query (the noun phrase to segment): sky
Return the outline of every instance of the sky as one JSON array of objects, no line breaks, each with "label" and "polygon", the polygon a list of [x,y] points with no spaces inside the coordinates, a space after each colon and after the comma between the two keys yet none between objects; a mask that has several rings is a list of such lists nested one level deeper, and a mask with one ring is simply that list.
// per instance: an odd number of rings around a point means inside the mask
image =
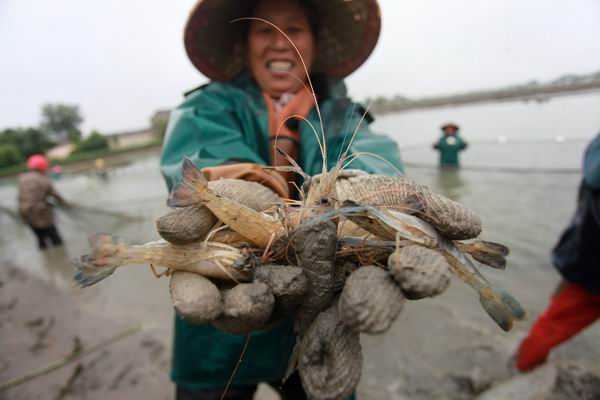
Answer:
[{"label": "sky", "polygon": [[[85,120],[83,128],[86,133],[93,129],[108,133],[146,127],[154,110],[173,107],[182,101],[182,92],[206,82],[206,78],[193,68],[184,51],[182,37],[183,27],[195,0],[112,0],[92,1],[70,0],[0,0],[0,128],[35,125],[39,123],[41,105],[48,102],[59,102],[79,105]],[[416,1],[380,0],[383,20],[380,40],[371,58],[346,80],[351,94],[357,100],[380,95],[417,97],[494,87],[536,80],[549,80],[568,73],[588,73],[600,70],[600,0],[571,0],[567,2],[552,2],[545,0],[420,0]]]}]

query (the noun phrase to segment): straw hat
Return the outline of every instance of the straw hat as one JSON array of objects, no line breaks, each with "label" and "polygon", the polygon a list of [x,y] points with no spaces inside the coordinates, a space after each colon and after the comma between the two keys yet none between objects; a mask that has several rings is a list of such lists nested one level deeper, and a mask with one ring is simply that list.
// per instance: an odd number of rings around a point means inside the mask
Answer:
[{"label": "straw hat", "polygon": [[[381,25],[380,11],[377,0],[311,0],[317,19],[318,31],[315,36],[319,51],[312,72],[319,72],[335,78],[342,78],[350,74],[363,64],[375,47],[379,36]],[[246,58],[244,49],[245,41],[244,35],[245,29],[243,22],[229,23],[234,19],[249,16],[257,0],[199,0],[193,9],[187,22],[184,33],[184,42],[187,53],[194,66],[203,74],[213,80],[228,81],[244,69]]]},{"label": "straw hat", "polygon": [[446,130],[448,128],[453,128],[457,131],[461,128],[456,124],[451,122],[447,122],[449,123],[446,123],[441,126],[441,130]]}]

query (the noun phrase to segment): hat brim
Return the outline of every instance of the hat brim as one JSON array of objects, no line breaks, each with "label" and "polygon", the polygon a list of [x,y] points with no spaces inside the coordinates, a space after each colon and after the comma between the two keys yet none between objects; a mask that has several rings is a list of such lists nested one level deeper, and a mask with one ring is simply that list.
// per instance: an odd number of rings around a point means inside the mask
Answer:
[{"label": "hat brim", "polygon": [[[318,54],[312,70],[336,78],[344,78],[353,72],[365,62],[376,46],[381,28],[380,10],[376,0],[320,0],[314,2],[319,29],[315,34]],[[245,68],[246,58],[245,51],[244,22],[231,22],[236,19],[250,16],[251,11],[258,0],[240,2],[239,0],[200,0],[192,10],[184,30],[184,42],[186,51],[193,65],[203,74],[212,80],[223,81],[230,80]]]},{"label": "hat brim", "polygon": [[459,130],[460,128],[459,126],[453,123],[448,123],[441,126],[442,131],[443,130],[446,130],[448,128],[454,128],[455,130]]}]

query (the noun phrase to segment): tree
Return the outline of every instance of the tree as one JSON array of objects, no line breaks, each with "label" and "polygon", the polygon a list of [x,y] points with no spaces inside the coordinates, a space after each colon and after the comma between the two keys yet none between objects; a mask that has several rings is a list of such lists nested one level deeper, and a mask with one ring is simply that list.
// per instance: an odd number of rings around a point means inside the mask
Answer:
[{"label": "tree", "polygon": [[24,157],[28,157],[33,154],[44,153],[56,144],[42,131],[36,128],[14,128],[12,129],[6,129],[0,133],[0,145],[8,145],[16,147],[21,155]]},{"label": "tree", "polygon": [[24,160],[22,155],[18,148],[14,145],[0,145],[0,168],[14,165],[18,164]]},{"label": "tree", "polygon": [[82,136],[78,126],[83,122],[78,105],[70,105],[57,103],[55,104],[45,104],[42,108],[42,121],[40,126],[42,130],[57,140],[62,141],[66,139],[77,144]]},{"label": "tree", "polygon": [[93,131],[90,136],[80,142],[77,146],[75,152],[77,153],[95,151],[103,150],[108,149],[109,146],[107,138],[103,135],[96,131]]}]

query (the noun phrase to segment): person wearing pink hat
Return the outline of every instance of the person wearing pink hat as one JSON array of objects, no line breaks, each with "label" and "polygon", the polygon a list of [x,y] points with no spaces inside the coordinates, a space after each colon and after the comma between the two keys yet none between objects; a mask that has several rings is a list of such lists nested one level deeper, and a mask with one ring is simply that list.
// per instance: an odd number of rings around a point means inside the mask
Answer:
[{"label": "person wearing pink hat", "polygon": [[49,244],[53,246],[59,246],[63,244],[62,239],[54,223],[54,218],[52,205],[48,200],[52,198],[65,206],[69,205],[54,188],[50,179],[46,174],[49,167],[48,159],[40,154],[36,154],[29,157],[27,161],[29,172],[21,174],[18,179],[18,196],[19,212],[23,220],[33,231],[36,236],[38,243],[39,249],[46,249]]}]

